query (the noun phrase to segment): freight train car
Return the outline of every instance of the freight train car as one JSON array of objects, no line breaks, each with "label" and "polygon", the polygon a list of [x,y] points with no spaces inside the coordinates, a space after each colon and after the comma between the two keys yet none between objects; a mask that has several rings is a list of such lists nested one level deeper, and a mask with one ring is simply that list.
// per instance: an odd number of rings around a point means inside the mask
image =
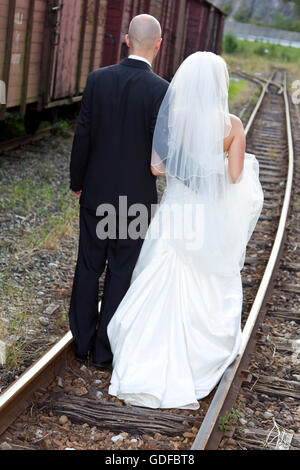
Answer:
[{"label": "freight train car", "polygon": [[161,50],[154,65],[154,70],[165,78],[170,79],[179,65],[186,56],[198,50],[206,50],[220,53],[224,22],[224,13],[206,0],[0,0],[0,119],[4,119],[6,110],[11,108],[19,111],[25,118],[25,125],[28,132],[33,132],[37,129],[43,110],[49,110],[61,105],[70,104],[81,100],[88,73],[97,68],[116,63],[128,54],[125,42],[125,38],[131,18],[137,14],[148,13],[158,18],[162,25],[164,39]]}]

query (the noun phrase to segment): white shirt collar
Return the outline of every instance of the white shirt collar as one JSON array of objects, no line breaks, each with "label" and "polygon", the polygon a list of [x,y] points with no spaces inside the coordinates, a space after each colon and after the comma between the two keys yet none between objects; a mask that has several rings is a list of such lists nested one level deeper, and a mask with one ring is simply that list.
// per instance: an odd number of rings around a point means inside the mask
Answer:
[{"label": "white shirt collar", "polygon": [[150,67],[152,67],[151,63],[145,58],[141,56],[137,56],[137,55],[132,54],[127,58],[131,59],[143,61],[147,63]]}]

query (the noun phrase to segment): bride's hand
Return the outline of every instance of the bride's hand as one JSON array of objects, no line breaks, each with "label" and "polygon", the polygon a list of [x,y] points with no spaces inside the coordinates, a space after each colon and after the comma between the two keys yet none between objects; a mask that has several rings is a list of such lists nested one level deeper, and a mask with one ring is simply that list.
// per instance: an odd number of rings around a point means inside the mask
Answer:
[{"label": "bride's hand", "polygon": [[75,197],[79,200],[81,196],[82,192],[82,190],[80,191],[73,191]]},{"label": "bride's hand", "polygon": [[151,171],[154,176],[164,176],[166,175],[165,170],[165,165],[158,154],[154,148],[153,150],[151,160],[151,168],[150,166]]},{"label": "bride's hand", "polygon": [[151,171],[154,176],[165,176],[166,174],[166,173],[158,171],[154,166],[151,166]]}]

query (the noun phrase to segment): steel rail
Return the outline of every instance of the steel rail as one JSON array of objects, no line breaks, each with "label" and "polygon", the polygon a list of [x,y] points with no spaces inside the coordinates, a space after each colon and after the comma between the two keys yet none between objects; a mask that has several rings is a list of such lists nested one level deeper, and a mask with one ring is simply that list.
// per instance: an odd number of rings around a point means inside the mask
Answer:
[{"label": "steel rail", "polygon": [[[255,334],[261,319],[264,317],[265,306],[271,295],[273,286],[273,280],[280,262],[281,255],[284,247],[286,226],[287,218],[289,213],[292,190],[294,167],[294,158],[293,139],[291,127],[290,110],[287,89],[287,75],[285,72],[284,85],[284,97],[286,117],[286,126],[288,146],[288,169],[287,180],[283,204],[277,232],[270,256],[254,302],[251,309],[246,323],[242,333],[242,344],[238,355],[234,362],[229,366],[223,375],[212,401],[192,446],[192,450],[210,450],[217,449],[223,434],[219,427],[219,416],[221,416],[230,410],[238,393],[242,380],[242,373],[255,343]],[[264,96],[269,85],[270,79],[264,88],[261,97]],[[247,127],[247,132],[249,131],[256,115],[248,121],[251,125]],[[259,107],[257,106],[253,113],[257,113]]]},{"label": "steel rail", "polygon": [[29,404],[33,393],[38,389],[42,387],[47,387],[56,377],[65,366],[69,358],[73,351],[73,339],[70,331],[52,347],[36,362],[25,371],[5,392],[0,395],[0,436],[8,427]]},{"label": "steel rail", "polygon": [[[232,73],[248,80],[252,81],[256,83],[258,82],[264,84],[269,81],[268,80],[268,79],[264,77],[258,77],[254,75],[250,74],[246,72],[235,70],[233,70]],[[274,86],[278,88],[279,88],[279,94],[283,93],[284,86],[282,83],[280,84],[272,80],[270,81],[270,85]]]},{"label": "steel rail", "polygon": [[245,128],[245,135],[247,136],[252,126],[258,112],[260,108],[266,93],[275,73],[273,73],[266,83],[262,85],[262,91],[260,96],[252,113]]},{"label": "steel rail", "polygon": [[23,135],[10,139],[6,141],[1,141],[0,144],[0,154],[3,152],[14,149],[19,147],[30,143],[51,135],[52,127],[48,127],[43,129],[38,130],[35,134],[31,135]]},{"label": "steel rail", "polygon": [[[0,141],[0,155],[5,152],[11,150],[15,149],[22,146],[27,145],[31,143],[42,139],[51,136],[53,129],[54,131],[54,126],[38,129],[35,133],[31,135],[27,134],[15,137],[5,141]],[[76,125],[76,119],[69,121],[69,126]]]}]

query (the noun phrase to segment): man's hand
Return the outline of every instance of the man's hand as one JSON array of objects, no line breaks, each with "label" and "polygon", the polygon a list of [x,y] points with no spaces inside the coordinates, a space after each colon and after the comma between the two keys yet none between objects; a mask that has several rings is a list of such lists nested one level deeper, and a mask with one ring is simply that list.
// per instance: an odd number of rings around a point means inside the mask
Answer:
[{"label": "man's hand", "polygon": [[79,200],[81,196],[82,192],[82,190],[80,191],[75,191],[77,192],[73,191],[73,192],[76,198]]}]

